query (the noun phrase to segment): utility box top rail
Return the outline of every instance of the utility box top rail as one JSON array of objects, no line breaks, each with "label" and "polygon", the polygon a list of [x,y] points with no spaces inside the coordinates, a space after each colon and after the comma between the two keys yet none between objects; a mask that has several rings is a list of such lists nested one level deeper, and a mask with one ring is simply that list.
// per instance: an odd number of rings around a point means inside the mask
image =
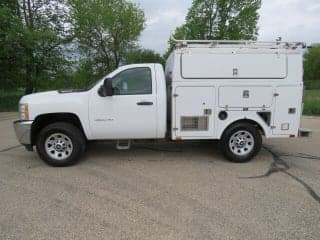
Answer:
[{"label": "utility box top rail", "polygon": [[251,48],[258,49],[256,48],[278,49],[289,49],[306,48],[306,44],[303,42],[293,42],[271,41],[262,41],[240,40],[180,40],[172,39],[175,43],[176,48]]}]

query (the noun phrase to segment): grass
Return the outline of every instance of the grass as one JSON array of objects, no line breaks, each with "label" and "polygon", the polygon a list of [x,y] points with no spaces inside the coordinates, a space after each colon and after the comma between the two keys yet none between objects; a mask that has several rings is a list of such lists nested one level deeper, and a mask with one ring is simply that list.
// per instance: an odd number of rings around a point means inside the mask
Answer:
[{"label": "grass", "polygon": [[[6,91],[0,90],[0,112],[11,111],[17,111],[18,107],[18,102],[22,95],[23,95],[23,91]],[[304,100],[304,114],[307,115],[320,115],[320,89],[315,89],[317,90],[307,90],[305,91]]]},{"label": "grass", "polygon": [[306,90],[304,96],[304,114],[307,115],[320,115],[320,89],[316,89],[314,90]]}]

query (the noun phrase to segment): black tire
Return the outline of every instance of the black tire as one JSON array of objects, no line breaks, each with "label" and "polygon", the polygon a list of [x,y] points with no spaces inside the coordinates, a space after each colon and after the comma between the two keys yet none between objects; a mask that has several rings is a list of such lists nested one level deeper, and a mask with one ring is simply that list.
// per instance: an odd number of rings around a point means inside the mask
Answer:
[{"label": "black tire", "polygon": [[[37,137],[36,144],[37,151],[41,159],[48,164],[55,167],[60,167],[69,166],[75,164],[79,160],[80,156],[84,153],[86,146],[86,140],[83,134],[80,129],[73,125],[69,123],[62,122],[58,122],[49,125],[43,128],[40,132]],[[51,136],[54,134],[63,134],[68,137],[72,144],[72,150],[66,158],[61,160],[61,159],[58,160],[53,158],[47,153],[46,149],[45,144],[49,136]]]},{"label": "black tire", "polygon": [[[223,152],[227,159],[233,162],[240,163],[248,162],[256,156],[259,152],[261,148],[262,144],[262,138],[260,133],[258,129],[253,125],[249,123],[243,123],[237,123],[229,127],[225,132],[221,140],[222,148]],[[240,143],[236,148],[234,142],[234,136],[236,137],[239,132],[239,138],[244,133],[251,133],[247,135],[249,140],[247,143],[243,143],[245,147],[242,147]],[[250,143],[249,149],[252,149],[245,152],[244,148]],[[242,153],[237,154],[233,153],[238,151]],[[247,139],[245,136],[243,139]],[[253,145],[253,147],[250,146]]]}]

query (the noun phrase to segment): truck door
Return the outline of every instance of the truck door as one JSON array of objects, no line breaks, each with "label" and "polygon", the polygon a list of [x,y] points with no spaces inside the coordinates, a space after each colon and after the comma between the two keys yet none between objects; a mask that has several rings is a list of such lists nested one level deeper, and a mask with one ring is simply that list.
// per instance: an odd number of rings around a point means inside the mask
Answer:
[{"label": "truck door", "polygon": [[195,139],[205,137],[213,137],[214,126],[213,119],[214,114],[215,88],[212,86],[180,86],[175,88],[175,137],[181,137],[184,139]]},{"label": "truck door", "polygon": [[276,91],[275,104],[274,114],[273,121],[273,135],[293,135],[297,136],[299,127],[302,108],[301,104],[302,102],[302,98],[303,86],[278,86]]},{"label": "truck door", "polygon": [[89,104],[89,114],[90,126],[93,138],[94,139],[124,139],[155,138],[157,131],[157,123],[156,114],[157,110],[156,87],[154,68],[146,67],[137,67],[124,70],[116,75],[112,79],[112,83],[114,90],[114,95],[107,97],[100,97],[96,91],[92,92]]}]

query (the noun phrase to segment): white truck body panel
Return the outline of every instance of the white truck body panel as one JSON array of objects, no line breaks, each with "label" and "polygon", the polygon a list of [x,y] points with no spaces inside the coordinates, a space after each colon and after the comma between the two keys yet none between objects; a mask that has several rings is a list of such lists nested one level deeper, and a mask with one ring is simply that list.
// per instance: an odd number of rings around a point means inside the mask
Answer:
[{"label": "white truck body panel", "polygon": [[[181,55],[181,74],[183,78],[192,78],[197,79],[201,78],[214,79],[228,79],[232,78],[255,79],[282,79],[287,77],[287,56],[283,53],[268,53],[257,50],[247,52],[241,48],[240,52],[236,50],[232,51],[227,51],[221,52],[221,49],[213,49],[208,51],[207,49],[200,49],[196,51],[192,49]],[[195,63],[199,63],[195,68]]]},{"label": "white truck body panel", "polygon": [[[218,91],[219,97],[219,107],[232,108],[245,108],[243,107],[261,109],[262,107],[269,108],[272,106],[273,95],[273,91],[272,86],[253,86],[247,85],[243,86],[235,85],[231,85],[229,86],[220,86]],[[245,93],[248,96],[244,96]]]},{"label": "white truck body panel", "polygon": [[[243,45],[209,46],[190,44],[174,51],[168,59],[166,67],[166,77],[172,90],[171,115],[172,129],[171,136],[172,140],[213,139],[220,139],[227,127],[239,120],[249,120],[260,126],[266,138],[277,137],[297,137],[299,128],[302,109],[303,76],[302,57],[302,50],[299,48],[274,45],[270,47],[255,47]],[[189,128],[188,132],[181,130],[181,117],[193,117],[198,116],[200,124],[206,114],[202,111],[201,101],[199,96],[203,96],[210,105],[212,116],[207,116],[211,126],[207,131],[202,130],[202,134],[194,129],[193,135]],[[229,116],[224,120],[218,119],[221,111],[226,111]],[[193,86],[194,90],[182,92],[178,90],[187,86]],[[260,116],[270,116],[269,120]],[[185,106],[179,102],[186,102]],[[183,111],[185,107],[189,111]],[[208,86],[202,89],[201,86]]]},{"label": "white truck body panel", "polygon": [[[213,95],[215,91],[214,90],[214,86],[202,86],[196,85],[194,86],[190,85],[188,86],[178,86],[175,91],[177,95],[175,103],[175,117],[176,134],[182,137],[199,137],[199,138],[212,136],[214,132],[214,125],[213,112],[205,114],[205,109],[214,109],[214,103],[215,99]],[[202,121],[201,132],[194,129],[192,125],[194,122],[192,121],[194,116],[203,116]],[[189,117],[186,119],[182,118],[184,117]]]},{"label": "white truck body panel", "polygon": [[[290,113],[290,109],[294,109],[296,105],[297,106],[301,106],[301,102],[303,89],[299,86],[291,85],[281,85],[276,87],[277,91],[279,95],[275,100],[274,109],[273,126],[276,127],[272,130],[273,135],[288,135],[292,134],[292,129],[298,129],[300,124],[300,118],[299,114]],[[301,111],[300,107],[298,111]]]}]

